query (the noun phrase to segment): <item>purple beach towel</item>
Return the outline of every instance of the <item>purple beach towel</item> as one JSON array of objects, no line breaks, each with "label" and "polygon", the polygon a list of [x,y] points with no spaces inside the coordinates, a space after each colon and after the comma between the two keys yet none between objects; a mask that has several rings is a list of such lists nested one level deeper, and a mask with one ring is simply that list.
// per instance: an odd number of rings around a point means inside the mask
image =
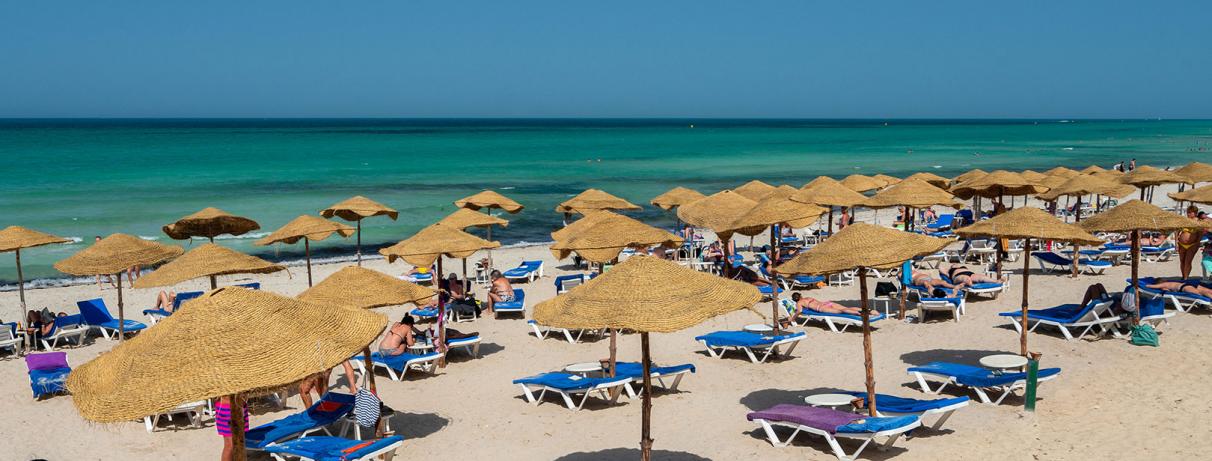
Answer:
[{"label": "purple beach towel", "polygon": [[771,421],[788,422],[802,425],[822,430],[834,435],[838,428],[864,418],[862,415],[825,408],[790,404],[780,404],[765,410],[753,412],[747,415],[748,420],[762,419]]},{"label": "purple beach towel", "polygon": [[28,370],[46,370],[69,367],[67,361],[65,352],[49,352],[51,353],[34,354],[30,354],[25,357]]}]

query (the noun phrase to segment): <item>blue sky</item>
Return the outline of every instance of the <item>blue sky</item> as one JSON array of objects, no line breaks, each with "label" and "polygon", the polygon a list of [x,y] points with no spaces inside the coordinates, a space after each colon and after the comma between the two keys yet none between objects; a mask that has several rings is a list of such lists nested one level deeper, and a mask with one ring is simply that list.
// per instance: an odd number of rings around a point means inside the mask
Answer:
[{"label": "blue sky", "polygon": [[371,1],[52,1],[0,0],[0,117],[813,117],[838,118],[979,117],[1212,118],[1212,2],[1200,1],[754,1]]}]

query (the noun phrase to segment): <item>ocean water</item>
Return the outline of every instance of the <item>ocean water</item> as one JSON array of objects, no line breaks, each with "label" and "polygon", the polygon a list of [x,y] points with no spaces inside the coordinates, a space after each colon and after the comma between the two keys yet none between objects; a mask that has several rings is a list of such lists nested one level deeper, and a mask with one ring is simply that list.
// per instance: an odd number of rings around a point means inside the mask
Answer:
[{"label": "ocean water", "polygon": [[[1018,120],[1014,121],[812,120],[0,120],[0,227],[17,224],[83,241],[28,250],[22,253],[27,280],[63,277],[50,264],[82,248],[96,235],[124,232],[172,244],[159,227],[204,207],[213,206],[260,221],[263,231],[222,242],[239,250],[278,260],[302,259],[302,246],[254,247],[251,242],[301,214],[312,214],[352,195],[364,195],[400,210],[398,221],[374,217],[363,222],[363,240],[367,254],[404,238],[455,210],[452,201],[485,188],[495,189],[528,207],[492,236],[506,244],[546,241],[562,219],[553,206],[587,187],[600,188],[647,207],[633,215],[655,225],[672,225],[673,216],[647,205],[652,197],[678,184],[710,193],[752,180],[800,186],[818,175],[887,174],[902,176],[921,170],[951,176],[973,168],[1045,169],[1057,166],[1109,165],[1136,157],[1140,164],[1175,165],[1212,158],[1212,121],[1152,121]],[[353,239],[332,238],[312,245],[319,258],[352,255]],[[0,256],[0,285],[17,278],[10,254]]]}]

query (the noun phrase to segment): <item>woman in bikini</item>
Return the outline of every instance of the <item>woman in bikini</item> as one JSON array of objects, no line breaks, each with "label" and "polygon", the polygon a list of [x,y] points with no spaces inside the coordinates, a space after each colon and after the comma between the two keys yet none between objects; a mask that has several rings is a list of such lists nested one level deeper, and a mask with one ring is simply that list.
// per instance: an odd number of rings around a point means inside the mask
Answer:
[{"label": "woman in bikini", "polygon": [[[951,280],[955,287],[970,287],[978,283],[1005,283],[1008,278],[997,279],[981,274],[977,274],[966,266],[961,264],[952,264],[947,268],[945,273],[947,278]],[[940,268],[940,275],[944,274],[944,270]]]},{"label": "woman in bikini", "polygon": [[791,317],[791,322],[797,322],[800,314],[805,308],[815,311],[825,313],[856,315],[861,315],[862,309],[855,307],[849,307],[841,305],[831,301],[823,301],[811,297],[803,296],[798,292],[792,294],[791,298],[796,307]]},{"label": "woman in bikini", "polygon": [[956,285],[949,283],[942,279],[931,277],[928,273],[914,270],[911,276],[911,280],[912,284],[924,287],[927,293],[933,293],[937,287],[943,287],[951,290],[951,295],[956,294]]},{"label": "woman in bikini", "polygon": [[1194,294],[1206,297],[1212,297],[1212,288],[1206,287],[1195,281],[1162,281],[1152,284],[1146,285],[1147,288],[1156,289],[1173,292],[1182,292]]},{"label": "woman in bikini", "polygon": [[[1191,273],[1194,260],[1199,250],[1199,243],[1204,233],[1202,228],[1185,228],[1176,234],[1175,240],[1180,263],[1180,272],[1183,279],[1188,279]],[[1192,205],[1186,209],[1186,217],[1193,220],[1197,220],[1198,208]]]}]

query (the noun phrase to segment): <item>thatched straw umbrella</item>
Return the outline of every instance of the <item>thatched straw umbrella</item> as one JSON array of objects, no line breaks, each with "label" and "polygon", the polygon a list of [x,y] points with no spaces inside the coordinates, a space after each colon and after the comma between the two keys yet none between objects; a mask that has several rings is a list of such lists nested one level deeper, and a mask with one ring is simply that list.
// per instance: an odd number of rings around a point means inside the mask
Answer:
[{"label": "thatched straw umbrella", "polygon": [[[1074,225],[1066,224],[1043,210],[1032,207],[1021,207],[987,220],[979,221],[970,226],[955,230],[956,234],[966,238],[983,237],[1005,239],[1025,239],[1025,246],[1029,253],[1032,239],[1061,241],[1092,245],[1101,244],[1102,240]],[[1022,356],[1027,356],[1027,333],[1029,274],[1031,257],[1024,255],[1022,299],[1021,304],[1021,334],[1020,343]],[[1073,259],[1079,258],[1076,250]]]},{"label": "thatched straw umbrella", "polygon": [[1168,196],[1177,201],[1182,201],[1205,204],[1212,204],[1212,185],[1208,185],[1182,192],[1173,192],[1168,194]]},{"label": "thatched straw umbrella", "polygon": [[640,210],[640,206],[601,190],[595,189],[587,189],[576,196],[559,204],[554,211],[564,214],[565,225],[570,220],[572,213],[586,214],[591,211],[608,210]]},{"label": "thatched straw umbrella", "polygon": [[[663,230],[643,223],[628,217],[611,213],[599,220],[590,228],[582,229],[565,240],[555,242],[550,249],[557,259],[564,259],[574,251],[587,261],[602,264],[617,260],[621,251],[626,248],[641,248],[646,249],[656,245],[665,248],[678,248],[684,243],[682,238]],[[612,377],[615,372],[618,330],[611,329],[609,352],[609,369]]]},{"label": "thatched straw umbrella", "polygon": [[133,266],[142,266],[156,264],[181,255],[184,251],[181,247],[173,245],[165,245],[145,240],[125,234],[111,235],[63,260],[56,262],[53,266],[58,270],[68,274],[80,276],[113,275],[116,280],[119,322],[119,341],[123,341],[126,322],[124,315],[124,301],[120,274]]},{"label": "thatched straw umbrella", "polygon": [[1006,195],[1017,196],[1038,194],[1046,191],[1047,188],[1034,181],[1030,181],[1016,173],[1004,170],[997,170],[986,175],[953,186],[950,190],[953,194],[962,199],[966,199],[978,196],[992,199],[996,199],[1000,202],[1002,197]]},{"label": "thatched straw umbrella", "polygon": [[777,256],[780,240],[774,226],[787,225],[794,227],[803,227],[816,220],[827,211],[823,208],[815,205],[798,202],[783,198],[773,197],[762,201],[745,213],[737,217],[729,226],[733,232],[752,236],[769,229],[770,233],[771,258],[770,281],[772,308],[772,325],[775,335],[780,334],[779,315],[779,299],[777,275],[774,265],[777,261]]},{"label": "thatched straw umbrella", "polygon": [[[1200,162],[1191,162],[1173,172],[1188,179],[1192,185],[1204,182],[1212,182],[1212,165]],[[1179,192],[1183,191],[1185,184],[1180,184],[1179,188]]]},{"label": "thatched straw umbrella", "polygon": [[220,275],[245,274],[265,274],[284,270],[286,267],[212,243],[206,243],[189,251],[137,280],[131,287],[140,289],[173,285],[185,281],[208,276],[210,283],[210,289],[217,289],[216,277]]},{"label": "thatched straw umbrella", "polygon": [[978,168],[968,171],[953,178],[951,182],[952,185],[956,185],[973,180],[988,174],[989,173],[985,171]]},{"label": "thatched straw umbrella", "polygon": [[[465,208],[461,208],[437,222],[439,224],[454,227],[465,231],[469,228],[474,227],[482,227],[487,229],[487,239],[491,239],[491,232],[492,226],[497,225],[503,227],[507,227],[509,223],[507,220],[481,212]],[[467,279],[467,260],[463,257],[462,264],[463,279]],[[492,267],[491,262],[491,250],[488,250],[490,263],[488,267]]]},{"label": "thatched straw umbrella", "polygon": [[1108,170],[1097,165],[1091,165],[1079,171],[1085,175],[1089,175],[1105,171],[1109,171]]},{"label": "thatched straw umbrella", "polygon": [[775,187],[759,180],[752,180],[732,190],[734,192],[743,196],[751,200],[757,201],[776,188]]},{"label": "thatched straw umbrella", "polygon": [[677,212],[678,217],[684,222],[697,227],[707,228],[715,232],[722,245],[725,257],[724,272],[726,276],[731,270],[728,242],[732,238],[732,233],[728,228],[731,224],[732,220],[756,206],[757,202],[729,190],[724,190],[711,195],[703,199],[680,206]]},{"label": "thatched straw umbrella", "polygon": [[1042,173],[1049,176],[1059,176],[1072,177],[1081,174],[1080,172],[1062,166],[1058,166],[1044,172]]},{"label": "thatched straw umbrella", "polygon": [[[439,283],[443,276],[442,255],[453,258],[467,258],[477,251],[500,247],[500,242],[488,241],[467,233],[454,227],[435,224],[421,230],[416,234],[391,246],[378,250],[381,254],[387,257],[389,264],[400,258],[414,266],[428,267],[436,263],[435,284]],[[439,298],[438,308],[439,334],[437,343],[440,351],[445,351],[445,325],[442,321],[445,315],[445,303]],[[440,359],[439,366],[445,366],[444,360]]]},{"label": "thatched straw umbrella", "polygon": [[778,272],[788,274],[825,275],[855,269],[859,280],[863,327],[864,356],[868,409],[871,416],[877,416],[875,383],[873,367],[870,317],[866,279],[868,269],[877,269],[895,267],[912,258],[935,253],[945,247],[951,241],[863,223],[857,223],[843,229],[828,240],[800,254],[777,268]]},{"label": "thatched straw umbrella", "polygon": [[760,202],[765,200],[776,199],[786,199],[800,191],[798,189],[789,185],[784,184],[774,188],[769,192],[758,199],[756,201]]},{"label": "thatched straw umbrella", "polygon": [[[680,206],[706,197],[706,195],[693,189],[678,186],[654,198],[649,203],[666,211],[669,211]],[[677,218],[675,212],[675,230],[681,231],[681,221]]]},{"label": "thatched straw umbrella", "polygon": [[920,180],[907,178],[901,182],[882,190],[862,203],[865,207],[875,209],[903,206],[907,208],[905,213],[906,221],[906,231],[912,227],[914,213],[914,209],[921,208],[926,208],[937,205],[954,207],[957,205],[951,193]]},{"label": "thatched straw umbrella", "polygon": [[1041,185],[1043,180],[1048,177],[1048,175],[1031,170],[1025,170],[1018,173],[1019,175],[1028,180]]},{"label": "thatched straw umbrella", "polygon": [[[1084,229],[1091,232],[1114,232],[1130,234],[1132,258],[1131,273],[1131,288],[1135,294],[1139,282],[1140,230],[1154,230],[1168,232],[1188,228],[1197,229],[1207,227],[1207,224],[1167,212],[1153,205],[1137,200],[1131,200],[1088,219],[1079,225]],[[1140,311],[1139,307],[1133,323],[1139,323]]]},{"label": "thatched straw umbrella", "polygon": [[23,316],[26,310],[26,303],[24,291],[24,284],[21,260],[21,249],[60,243],[71,243],[70,239],[60,237],[36,231],[19,226],[10,226],[0,231],[0,253],[11,251],[15,252],[15,261],[17,273],[17,281],[21,311]]},{"label": "thatched straw umbrella", "polygon": [[534,309],[533,317],[538,322],[556,327],[574,329],[628,329],[640,332],[643,377],[641,437],[641,461],[650,461],[653,441],[651,436],[652,390],[650,371],[652,366],[649,334],[674,332],[693,326],[713,317],[736,310],[751,307],[761,298],[756,287],[740,282],[727,280],[685,268],[673,262],[645,256],[631,258],[576,289],[539,304]]},{"label": "thatched straw umbrella", "polygon": [[804,186],[799,193],[791,195],[790,199],[794,201],[828,207],[828,225],[827,232],[832,233],[833,229],[833,206],[852,207],[865,203],[867,197],[847,187],[843,184],[831,178],[824,176],[820,176]]},{"label": "thatched straw umbrella", "polygon": [[480,192],[453,202],[457,207],[478,210],[482,208],[494,209],[493,208],[501,209],[511,214],[515,214],[524,208],[521,204],[494,191],[490,190],[485,190]]},{"label": "thatched straw umbrella", "polygon": [[361,221],[365,218],[376,216],[386,216],[395,221],[398,217],[398,211],[362,196],[355,196],[320,211],[321,216],[330,219],[335,216],[347,221],[352,221],[356,223],[356,253],[357,265],[360,266],[362,261],[361,244]]},{"label": "thatched straw umbrella", "polygon": [[1081,222],[1081,198],[1086,195],[1105,195],[1110,197],[1119,198],[1129,195],[1133,192],[1133,187],[1124,184],[1107,181],[1093,175],[1084,174],[1075,176],[1039,195],[1037,197],[1048,202],[1055,201],[1061,196],[1076,197],[1076,212],[1075,217],[1077,222]]},{"label": "thatched straw umbrella", "polygon": [[308,215],[303,215],[296,218],[267,236],[255,242],[256,245],[265,246],[277,243],[294,244],[300,240],[304,241],[306,263],[309,287],[313,285],[310,254],[310,241],[321,241],[335,233],[343,237],[348,237],[356,232],[355,228],[316,216]]},{"label": "thatched straw umbrella", "polygon": [[921,181],[936,187],[945,189],[950,182],[950,180],[933,173],[927,172],[918,172],[906,177],[905,180],[914,180]]},{"label": "thatched straw umbrella", "polygon": [[840,183],[853,191],[860,193],[878,189],[883,187],[883,183],[868,176],[857,174],[852,174],[842,179]]},{"label": "thatched straw umbrella", "polygon": [[[373,270],[355,266],[347,266],[297,296],[299,300],[318,305],[343,306],[355,309],[368,309],[378,307],[408,304],[418,304],[435,296],[436,291]],[[372,392],[378,393],[371,361],[371,352],[368,344],[362,351],[368,382]]]},{"label": "thatched straw umbrella", "polygon": [[196,237],[206,237],[212,242],[216,236],[227,234],[236,236],[260,229],[260,225],[255,221],[251,219],[234,215],[223,210],[212,207],[208,207],[182,218],[175,222],[162,227],[162,231],[171,238],[178,240],[184,240]]},{"label": "thatched straw umbrella", "polygon": [[1166,184],[1173,184],[1192,183],[1191,179],[1173,172],[1159,169],[1147,165],[1143,165],[1120,177],[1120,182],[1135,186],[1140,189],[1140,200],[1146,200],[1151,203],[1152,199],[1152,194],[1146,195],[1146,190],[1159,185]]},{"label": "thatched straw umbrella", "polygon": [[896,177],[884,174],[877,174],[872,176],[872,178],[884,184],[882,187],[885,187],[899,183],[901,179]]},{"label": "thatched straw umbrella", "polygon": [[[232,460],[245,460],[244,418],[245,398],[267,393],[333,367],[355,354],[376,338],[386,325],[386,318],[380,314],[306,302],[262,291],[226,286],[189,302],[188,307],[165,319],[143,333],[73,370],[66,381],[76,408],[86,420],[103,423],[123,422],[165,412],[185,402],[231,397]],[[268,325],[274,334],[265,334]]]}]

